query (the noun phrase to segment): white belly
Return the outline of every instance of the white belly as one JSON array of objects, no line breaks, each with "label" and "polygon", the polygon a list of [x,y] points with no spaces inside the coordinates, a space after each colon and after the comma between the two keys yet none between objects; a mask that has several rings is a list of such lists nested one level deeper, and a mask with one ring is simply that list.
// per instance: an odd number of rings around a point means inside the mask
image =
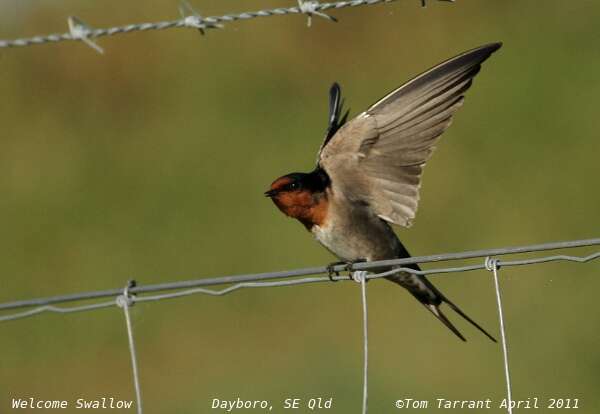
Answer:
[{"label": "white belly", "polygon": [[341,197],[341,192],[336,197],[331,193],[327,217],[324,223],[312,226],[311,231],[317,240],[331,252],[343,261],[365,260],[370,261],[397,258],[403,249],[396,235],[389,225],[372,212],[368,206],[361,205]]},{"label": "white belly", "polygon": [[398,257],[401,246],[397,237],[390,227],[384,222],[377,219],[377,221],[355,221],[350,224],[346,223],[342,224],[330,222],[323,226],[313,226],[311,231],[317,240],[331,252],[343,261],[367,260],[368,261],[390,259]]},{"label": "white belly", "polygon": [[351,261],[364,258],[365,257],[360,257],[359,253],[355,247],[341,236],[340,238],[340,234],[333,229],[331,225],[322,227],[315,225],[311,230],[316,239],[333,254],[342,260],[347,261]]}]

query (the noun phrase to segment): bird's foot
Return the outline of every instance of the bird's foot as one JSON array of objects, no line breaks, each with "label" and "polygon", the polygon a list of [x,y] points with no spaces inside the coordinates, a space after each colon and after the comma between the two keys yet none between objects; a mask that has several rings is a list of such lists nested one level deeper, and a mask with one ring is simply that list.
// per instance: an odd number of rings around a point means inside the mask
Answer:
[{"label": "bird's foot", "polygon": [[345,270],[349,271],[353,271],[354,270],[353,267],[355,264],[360,263],[367,262],[367,259],[361,258],[345,262],[346,266]]},{"label": "bird's foot", "polygon": [[349,262],[347,262],[346,269],[349,273],[350,279],[359,282],[361,278],[365,278],[365,282],[367,282],[370,280],[365,275],[369,272],[357,270],[359,271],[353,270],[353,266],[357,263],[362,263],[368,261],[364,258],[360,258]]},{"label": "bird's foot", "polygon": [[334,276],[339,276],[339,271],[335,271],[334,268],[339,265],[345,264],[348,262],[342,261],[337,261],[339,262],[334,262],[329,264],[326,268],[328,273],[328,277],[332,282],[336,282],[339,280],[334,279]]},{"label": "bird's foot", "polygon": [[[334,270],[335,267],[341,265],[345,265],[343,270],[352,273],[354,264],[359,263],[366,262],[366,259],[361,258],[356,260],[346,261],[340,261],[331,263],[327,266],[327,270],[329,279],[334,282],[338,281],[333,276],[339,276],[339,271]],[[350,273],[350,277],[352,280],[352,276]]]}]

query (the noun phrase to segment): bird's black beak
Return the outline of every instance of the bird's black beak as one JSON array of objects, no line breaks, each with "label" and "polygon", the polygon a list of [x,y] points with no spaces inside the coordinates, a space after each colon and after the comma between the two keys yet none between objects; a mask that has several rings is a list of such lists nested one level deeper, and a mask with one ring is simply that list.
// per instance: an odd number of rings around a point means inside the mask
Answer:
[{"label": "bird's black beak", "polygon": [[271,198],[275,196],[278,192],[275,190],[272,189],[267,191],[263,194],[267,197]]}]

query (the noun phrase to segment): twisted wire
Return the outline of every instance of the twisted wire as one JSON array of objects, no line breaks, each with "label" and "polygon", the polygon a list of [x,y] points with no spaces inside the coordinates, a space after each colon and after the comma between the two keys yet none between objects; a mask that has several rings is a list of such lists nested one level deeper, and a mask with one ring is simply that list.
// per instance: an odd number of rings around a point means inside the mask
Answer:
[{"label": "twisted wire", "polygon": [[[99,47],[91,45],[89,39],[135,32],[139,32],[180,28],[209,29],[220,28],[222,24],[258,18],[280,16],[295,14],[303,14],[309,17],[313,15],[336,21],[336,19],[323,13],[328,10],[336,10],[351,7],[369,6],[381,3],[390,3],[398,0],[355,0],[320,3],[316,1],[302,0],[297,6],[262,10],[203,17],[198,14],[190,16],[184,16],[180,19],[130,24],[105,28],[93,28],[85,25],[78,19],[77,30],[71,30],[65,33],[59,33],[7,40],[0,40],[0,48],[23,47],[74,40],[83,41],[100,52]],[[452,0],[437,0],[441,1],[454,1]],[[70,21],[76,17],[70,17]]]},{"label": "twisted wire", "polygon": [[[133,287],[128,290],[131,294],[139,294],[130,298],[134,302],[150,302],[183,297],[198,294],[221,296],[241,289],[252,288],[291,286],[304,284],[330,282],[329,276],[297,277],[312,274],[327,273],[327,267],[319,267],[251,275],[231,276]],[[445,267],[418,271],[401,265],[405,264],[435,262],[443,260],[454,260],[466,258],[483,257],[514,252],[536,251],[564,248],[570,248],[594,245],[600,245],[600,239],[590,239],[519,247],[462,252],[402,259],[354,264],[351,270],[366,270],[379,267],[384,263],[388,266],[401,266],[387,272],[368,274],[365,279],[378,279],[400,272],[422,275],[437,275],[486,269],[485,263],[455,267]],[[114,300],[77,306],[67,307],[54,306],[54,304],[83,300],[97,299],[103,297],[116,297],[122,294],[122,289],[89,292],[10,302],[0,304],[0,311],[29,307],[35,307],[25,311],[0,316],[0,322],[20,319],[49,312],[63,314],[95,310],[114,306]],[[498,265],[505,267],[529,265],[561,261],[584,263],[600,258],[600,251],[584,256],[556,255],[516,260],[498,261]],[[228,284],[232,285],[219,290],[208,289],[201,286]],[[174,292],[140,296],[139,293],[178,290]],[[334,271],[346,271],[346,265],[333,266]],[[345,276],[334,276],[333,280],[352,280]],[[268,280],[278,278],[283,280]]]}]

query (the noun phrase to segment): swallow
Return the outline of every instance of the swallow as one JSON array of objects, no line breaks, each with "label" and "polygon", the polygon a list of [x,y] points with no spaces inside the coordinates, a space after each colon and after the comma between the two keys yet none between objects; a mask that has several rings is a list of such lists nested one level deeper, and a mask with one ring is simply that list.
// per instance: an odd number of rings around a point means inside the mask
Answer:
[{"label": "swallow", "polygon": [[[348,121],[349,111],[345,111],[340,86],[335,82],[329,90],[329,116],[325,139],[318,152],[316,168],[308,173],[291,173],[276,179],[265,193],[284,214],[301,222],[323,246],[344,262],[373,261],[411,257],[390,225],[410,227],[417,211],[422,172],[443,132],[450,126],[454,114],[463,104],[465,94],[486,59],[501,47],[501,43],[491,43],[460,54],[424,72],[386,95],[352,120]],[[462,341],[467,340],[441,311],[440,306],[444,303],[494,342],[495,338],[468,316],[435,287],[425,276],[399,272],[386,278],[406,289],[438,319]],[[416,263],[408,268],[421,270]],[[380,272],[394,268],[388,267],[376,270]]]}]

